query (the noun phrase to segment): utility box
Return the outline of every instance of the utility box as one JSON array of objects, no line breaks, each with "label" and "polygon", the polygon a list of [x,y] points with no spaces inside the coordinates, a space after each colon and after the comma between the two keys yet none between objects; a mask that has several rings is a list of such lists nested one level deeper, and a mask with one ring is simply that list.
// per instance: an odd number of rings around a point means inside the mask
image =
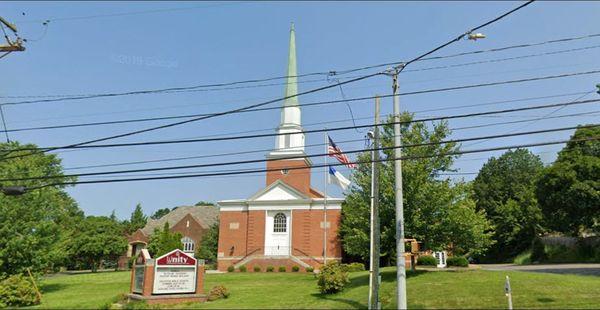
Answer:
[{"label": "utility box", "polygon": [[434,257],[436,258],[437,262],[437,268],[446,268],[447,264],[446,263],[447,254],[446,251],[437,251],[439,252],[434,252]]}]

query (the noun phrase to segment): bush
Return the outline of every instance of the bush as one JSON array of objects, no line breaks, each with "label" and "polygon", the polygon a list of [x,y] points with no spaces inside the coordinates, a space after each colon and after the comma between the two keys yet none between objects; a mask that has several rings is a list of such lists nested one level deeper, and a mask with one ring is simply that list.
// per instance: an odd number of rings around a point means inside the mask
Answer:
[{"label": "bush", "polygon": [[436,266],[437,264],[437,259],[432,256],[428,255],[423,255],[425,256],[419,256],[417,260],[417,265],[428,266]]},{"label": "bush", "polygon": [[350,282],[348,278],[348,273],[343,269],[345,269],[341,264],[336,261],[331,261],[326,264],[322,267],[318,276],[318,281],[317,283],[322,294],[329,294],[336,293],[340,291]]},{"label": "bush", "polygon": [[447,265],[449,266],[464,267],[468,267],[469,265],[468,259],[462,256],[455,256],[453,257],[448,257],[446,261]]},{"label": "bush", "polygon": [[530,259],[532,263],[538,263],[544,261],[548,259],[548,257],[545,251],[545,247],[541,239],[542,238],[534,238],[534,239],[532,243],[532,247]]},{"label": "bush", "polygon": [[346,264],[342,264],[348,273],[349,272],[354,272],[365,271],[365,265],[359,262],[353,262],[355,263]]},{"label": "bush", "polygon": [[514,258],[513,263],[519,265],[527,265],[531,264],[531,250],[528,250],[518,255]]},{"label": "bush", "polygon": [[307,273],[311,273],[314,272],[314,268],[310,266],[308,267],[306,267],[305,270]]},{"label": "bush", "polygon": [[209,292],[208,297],[208,301],[212,301],[223,298],[228,298],[229,294],[230,294],[227,288],[221,285],[220,285],[213,287]]},{"label": "bush", "polygon": [[28,306],[38,304],[40,303],[40,299],[37,294],[32,283],[28,279],[21,275],[14,275],[5,279],[0,282],[0,308],[24,306]]},{"label": "bush", "polygon": [[278,269],[279,272],[287,272],[287,270],[286,266],[280,266]]},{"label": "bush", "polygon": [[300,267],[298,266],[293,266],[292,268],[292,272],[298,272],[300,269]]},{"label": "bush", "polygon": [[227,270],[229,272],[234,272],[235,271],[235,267],[232,265],[228,267]]},{"label": "bush", "polygon": [[207,263],[209,264],[205,264],[205,270],[216,270],[217,268],[217,264],[213,263]]},{"label": "bush", "polygon": [[260,272],[261,271],[261,267],[256,265],[256,266],[253,267],[254,272]]},{"label": "bush", "polygon": [[266,271],[269,272],[273,272],[274,271],[274,267],[272,266],[267,266]]},{"label": "bush", "polygon": [[247,272],[247,267],[244,265],[243,265],[239,267],[239,271],[242,272]]}]

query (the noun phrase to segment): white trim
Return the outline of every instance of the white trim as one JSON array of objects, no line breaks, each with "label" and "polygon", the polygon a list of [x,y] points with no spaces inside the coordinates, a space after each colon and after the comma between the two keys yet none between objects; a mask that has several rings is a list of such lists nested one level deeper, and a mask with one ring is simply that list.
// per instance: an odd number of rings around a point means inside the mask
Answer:
[{"label": "white trim", "polygon": [[[252,211],[262,211],[285,210],[324,210],[324,206],[322,205],[313,206],[309,205],[291,205],[285,206],[280,204],[278,205],[258,205],[246,206],[237,204],[239,205],[223,206],[220,208],[220,212],[229,212]],[[341,205],[334,205],[328,204],[327,210],[340,210],[342,209]]]}]

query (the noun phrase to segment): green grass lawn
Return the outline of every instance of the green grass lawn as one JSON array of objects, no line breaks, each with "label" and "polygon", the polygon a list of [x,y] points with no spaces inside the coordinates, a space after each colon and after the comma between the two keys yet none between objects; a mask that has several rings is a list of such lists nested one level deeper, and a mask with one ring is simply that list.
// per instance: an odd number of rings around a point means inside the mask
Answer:
[{"label": "green grass lawn", "polygon": [[[505,275],[510,275],[513,292],[513,301],[515,308],[597,308],[600,303],[600,277],[517,272],[503,272],[476,270],[463,271],[421,271],[409,274],[408,283],[409,308],[506,308],[507,304],[503,291]],[[232,293],[228,299],[200,304],[179,305],[183,308],[366,308],[368,284],[368,276],[366,272],[351,273],[352,283],[340,294],[322,296],[318,291],[315,278],[311,275],[296,273],[243,273],[211,274],[206,276],[206,290],[217,284],[225,285]],[[41,308],[98,308],[110,301],[117,294],[127,292],[130,278],[129,272],[107,272],[107,273],[72,275],[61,275],[47,278],[42,282],[43,300]],[[390,268],[384,268],[382,274],[381,300],[384,308],[395,308],[395,270]]]}]

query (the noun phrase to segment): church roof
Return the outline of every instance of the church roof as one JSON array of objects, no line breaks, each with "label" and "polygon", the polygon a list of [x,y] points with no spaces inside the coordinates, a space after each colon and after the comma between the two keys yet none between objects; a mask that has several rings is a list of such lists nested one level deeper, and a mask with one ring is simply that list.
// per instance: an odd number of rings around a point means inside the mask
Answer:
[{"label": "church roof", "polygon": [[172,227],[182,220],[186,215],[190,214],[204,229],[208,229],[212,225],[217,222],[219,212],[216,206],[206,205],[204,206],[182,206],[178,207],[162,217],[156,220],[150,219],[147,223],[145,227],[141,229],[144,234],[148,236],[152,234],[156,228],[162,229],[166,221]]}]

